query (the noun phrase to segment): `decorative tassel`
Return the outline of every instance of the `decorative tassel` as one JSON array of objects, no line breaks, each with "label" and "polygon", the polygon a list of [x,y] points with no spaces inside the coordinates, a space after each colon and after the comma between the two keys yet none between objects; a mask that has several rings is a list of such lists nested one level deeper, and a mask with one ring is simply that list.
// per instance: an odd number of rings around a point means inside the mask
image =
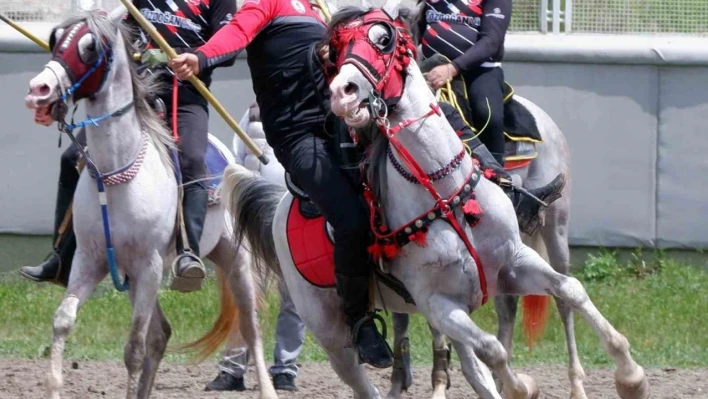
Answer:
[{"label": "decorative tassel", "polygon": [[465,203],[463,207],[463,211],[465,215],[465,218],[470,227],[474,227],[480,223],[483,212],[478,202],[474,199],[470,199]]},{"label": "decorative tassel", "polygon": [[368,253],[371,255],[374,260],[378,262],[381,258],[383,253],[383,249],[382,248],[378,243],[374,243],[367,248]]},{"label": "decorative tassel", "polygon": [[492,178],[496,177],[496,173],[493,169],[489,168],[483,171],[485,178],[487,178],[489,180],[494,179]]},{"label": "decorative tassel", "polygon": [[475,216],[479,216],[483,214],[483,212],[479,204],[476,200],[477,199],[470,199],[465,203],[463,207],[463,211],[466,215]]},{"label": "decorative tassel", "polygon": [[391,243],[389,244],[385,244],[383,247],[383,253],[386,259],[390,260],[394,258],[401,252],[401,248],[397,245],[395,243]]},{"label": "decorative tassel", "polygon": [[424,248],[427,244],[427,233],[419,230],[415,233],[410,235],[408,237],[410,241],[415,243],[419,246]]}]

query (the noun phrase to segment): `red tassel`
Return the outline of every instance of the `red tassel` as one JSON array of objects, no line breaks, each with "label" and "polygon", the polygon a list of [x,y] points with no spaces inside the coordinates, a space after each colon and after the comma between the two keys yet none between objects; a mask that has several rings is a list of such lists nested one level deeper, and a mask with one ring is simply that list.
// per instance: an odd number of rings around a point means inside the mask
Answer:
[{"label": "red tassel", "polygon": [[395,243],[390,243],[392,244],[387,244],[383,246],[383,253],[386,258],[390,260],[394,258],[401,252],[401,248],[396,245]]},{"label": "red tassel", "polygon": [[479,216],[483,214],[483,212],[479,204],[476,200],[477,199],[470,199],[465,203],[463,207],[463,211],[466,215],[475,216]]},{"label": "red tassel", "polygon": [[382,247],[377,243],[374,243],[367,248],[368,253],[371,255],[374,260],[378,261],[381,257],[383,253]]},{"label": "red tassel", "polygon": [[424,248],[427,244],[427,236],[426,232],[421,231],[415,232],[417,233],[412,234],[408,237],[410,241],[415,243],[419,246]]},{"label": "red tassel", "polygon": [[489,179],[490,180],[495,177],[496,177],[496,172],[492,169],[485,169],[483,173],[484,173],[485,178]]},{"label": "red tassel", "polygon": [[465,219],[469,225],[469,226],[473,228],[478,225],[481,221],[481,216],[484,214],[478,202],[474,199],[470,199],[465,203],[463,207],[463,211],[465,215]]}]

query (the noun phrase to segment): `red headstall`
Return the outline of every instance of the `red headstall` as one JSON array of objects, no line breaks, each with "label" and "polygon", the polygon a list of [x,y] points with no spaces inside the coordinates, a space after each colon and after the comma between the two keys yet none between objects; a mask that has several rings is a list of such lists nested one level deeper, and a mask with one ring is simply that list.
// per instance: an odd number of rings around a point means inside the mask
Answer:
[{"label": "red headstall", "polygon": [[[393,19],[382,10],[378,9],[369,12],[361,17],[335,28],[330,43],[330,61],[334,63],[338,71],[343,64],[351,64],[358,68],[373,86],[377,95],[389,104],[393,104],[399,100],[404,89],[405,70],[410,62],[411,57],[416,57],[416,49],[409,30],[401,19]],[[376,42],[372,30],[376,25],[388,31],[387,40]]]}]

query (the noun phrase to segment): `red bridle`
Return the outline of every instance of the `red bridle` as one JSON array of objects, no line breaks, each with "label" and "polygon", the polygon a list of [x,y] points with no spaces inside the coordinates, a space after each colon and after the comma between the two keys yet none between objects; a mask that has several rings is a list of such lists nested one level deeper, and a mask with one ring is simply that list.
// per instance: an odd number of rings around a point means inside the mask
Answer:
[{"label": "red bridle", "polygon": [[[342,26],[334,28],[330,44],[330,61],[336,65],[337,72],[344,64],[351,64],[361,71],[374,88],[375,95],[385,101],[390,105],[395,104],[402,94],[405,80],[405,71],[412,57],[416,57],[416,49],[409,30],[400,18],[394,19],[383,11],[376,9]],[[389,40],[384,43],[375,43],[372,39],[372,30],[373,26],[379,26],[387,30]]]},{"label": "red bridle", "polygon": [[[389,126],[386,110],[382,115],[377,109],[372,116],[418,184],[424,187],[435,200],[435,205],[419,217],[393,231],[381,223],[382,214],[372,190],[365,183],[365,196],[371,212],[371,227],[377,241],[368,249],[375,258],[389,260],[396,256],[402,246],[412,241],[421,246],[425,246],[428,225],[437,219],[444,219],[456,231],[476,263],[482,294],[482,305],[488,301],[488,291],[485,274],[479,257],[454,212],[455,207],[461,207],[472,228],[478,222],[483,212],[474,197],[474,188],[480,176],[479,168],[475,165],[458,191],[446,199],[435,188],[430,175],[426,173],[396,136],[402,130],[433,115],[442,115],[437,103],[432,103],[428,112],[420,117],[402,121],[397,126]],[[410,33],[401,20],[392,18],[382,10],[373,10],[363,16],[335,29],[330,42],[330,61],[335,64],[337,71],[345,64],[352,64],[364,75],[374,88],[373,97],[384,101],[379,106],[385,109],[396,104],[403,94],[406,68],[416,53]],[[372,38],[371,29],[377,24],[389,30],[389,43],[375,43]],[[462,149],[462,158],[470,156]],[[460,159],[455,165],[462,164]]]}]

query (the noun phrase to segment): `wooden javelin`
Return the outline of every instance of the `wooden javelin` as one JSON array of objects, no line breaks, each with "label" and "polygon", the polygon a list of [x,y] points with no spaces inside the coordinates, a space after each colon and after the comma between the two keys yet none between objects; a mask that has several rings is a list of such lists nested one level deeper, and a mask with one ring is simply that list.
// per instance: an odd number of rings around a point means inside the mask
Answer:
[{"label": "wooden javelin", "polygon": [[315,1],[320,9],[321,9],[325,17],[325,20],[328,24],[331,20],[331,16],[329,12],[328,8],[325,3],[324,5],[322,0],[315,0]]},{"label": "wooden javelin", "polygon": [[49,47],[48,43],[38,38],[23,28],[7,17],[0,13],[0,20],[1,20],[9,25],[29,39],[44,49],[44,50],[49,51]]},{"label": "wooden javelin", "polygon": [[[264,165],[268,164],[269,160],[262,151],[255,143],[241,128],[238,124],[199,79],[194,74],[188,79],[214,108],[219,114]],[[130,0],[120,0],[121,2],[140,25],[155,41],[158,45],[167,55],[171,59],[177,57],[176,52],[169,45],[150,22],[146,20],[143,16]]]}]

